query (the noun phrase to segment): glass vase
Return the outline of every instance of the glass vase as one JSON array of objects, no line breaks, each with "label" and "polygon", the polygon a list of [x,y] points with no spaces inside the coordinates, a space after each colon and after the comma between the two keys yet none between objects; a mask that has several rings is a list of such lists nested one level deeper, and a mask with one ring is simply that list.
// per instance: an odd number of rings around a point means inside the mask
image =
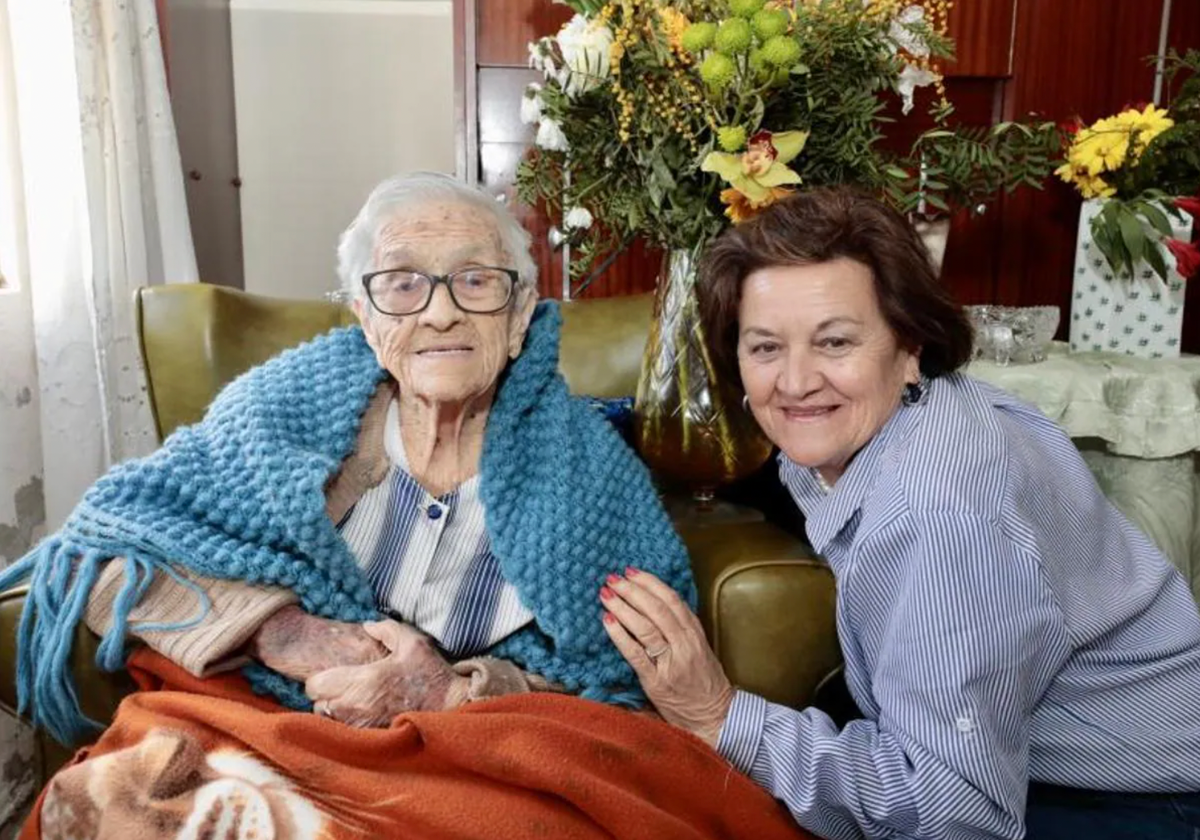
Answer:
[{"label": "glass vase", "polygon": [[709,355],[699,311],[696,285],[699,249],[667,251],[658,278],[651,327],[643,358],[634,412],[634,440],[640,455],[660,480],[686,488],[701,505],[711,505],[717,487],[752,473],[768,458],[772,447],[742,403],[739,385],[721,381]]}]

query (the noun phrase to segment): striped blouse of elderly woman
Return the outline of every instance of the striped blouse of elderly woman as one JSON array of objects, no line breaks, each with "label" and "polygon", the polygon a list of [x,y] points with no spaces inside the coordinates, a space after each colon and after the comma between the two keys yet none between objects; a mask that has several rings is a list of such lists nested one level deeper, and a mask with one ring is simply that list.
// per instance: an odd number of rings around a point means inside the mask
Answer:
[{"label": "striped blouse of elderly woman", "polygon": [[[382,404],[378,393],[364,417],[360,443],[382,424],[382,448],[370,463],[343,470],[327,492],[327,510],[337,511],[341,533],[368,575],[381,611],[404,620],[348,625],[304,613],[288,590],[229,581],[201,580],[212,605],[208,618],[190,630],[142,634],[143,640],[195,674],[233,665],[233,658],[246,653],[286,676],[305,682],[317,711],[353,725],[383,725],[401,710],[452,707],[472,693],[547,687],[544,682],[501,661],[470,659],[533,620],[512,586],[497,573],[484,526],[478,472],[486,423],[501,371],[521,350],[536,302],[536,268],[529,254],[529,237],[512,215],[485,194],[440,175],[418,173],[379,184],[337,246],[339,276],[372,349],[395,383]],[[102,633],[111,620],[108,609],[120,575],[111,563],[89,603],[88,625]],[[153,590],[139,608],[139,622],[174,624],[190,616],[171,613],[172,605],[192,602]],[[449,666],[429,642],[430,637],[459,663]],[[355,482],[358,473],[374,473],[374,482]]]},{"label": "striped blouse of elderly woman", "polygon": [[819,709],[793,710],[731,687],[693,616],[652,575],[636,572],[603,588],[607,627],[663,718],[698,734],[788,806],[800,825],[824,837],[1181,838],[1200,837],[1200,616],[1185,580],[1154,545],[1107,501],[1067,434],[1033,407],[956,371],[969,356],[971,329],[930,268],[923,246],[904,218],[873,199],[842,188],[802,191],[725,234],[707,253],[705,296],[711,350],[744,385],[748,409],[780,450],[780,476],[804,515],[809,542],[828,561],[837,581],[837,623],[847,685],[862,715],[841,728]]}]

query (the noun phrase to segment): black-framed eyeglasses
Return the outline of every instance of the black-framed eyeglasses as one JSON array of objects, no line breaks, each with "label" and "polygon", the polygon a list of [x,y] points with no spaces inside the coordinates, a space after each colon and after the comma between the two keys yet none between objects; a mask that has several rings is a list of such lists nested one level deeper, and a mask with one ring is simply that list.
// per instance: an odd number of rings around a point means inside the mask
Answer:
[{"label": "black-framed eyeglasses", "polygon": [[505,268],[485,266],[463,268],[445,275],[433,275],[406,269],[388,269],[366,273],[362,278],[364,288],[373,307],[382,314],[396,316],[415,314],[428,308],[437,285],[445,285],[454,304],[462,311],[475,314],[491,314],[504,309],[510,301],[519,276],[516,270]]}]

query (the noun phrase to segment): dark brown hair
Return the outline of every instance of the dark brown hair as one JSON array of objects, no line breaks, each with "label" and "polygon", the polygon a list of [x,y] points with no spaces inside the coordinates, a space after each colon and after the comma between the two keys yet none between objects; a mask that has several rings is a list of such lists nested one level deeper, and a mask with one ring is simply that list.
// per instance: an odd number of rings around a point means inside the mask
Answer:
[{"label": "dark brown hair", "polygon": [[802,190],[774,204],[754,218],[727,230],[707,249],[701,268],[700,305],[710,353],[729,382],[740,382],[737,360],[738,312],[745,277],[762,268],[823,263],[845,256],[870,268],[882,314],[901,346],[920,350],[920,370],[930,379],[955,370],[970,360],[973,330],[963,311],[939,281],[920,237],[901,214],[874,198],[854,188],[839,186]]}]

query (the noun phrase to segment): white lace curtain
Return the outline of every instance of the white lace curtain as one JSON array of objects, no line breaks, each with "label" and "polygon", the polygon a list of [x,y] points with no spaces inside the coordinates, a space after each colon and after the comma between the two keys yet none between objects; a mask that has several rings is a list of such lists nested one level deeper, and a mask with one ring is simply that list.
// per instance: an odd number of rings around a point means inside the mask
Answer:
[{"label": "white lace curtain", "polygon": [[[9,151],[4,180],[0,219],[20,253],[8,255],[5,274],[26,292],[27,306],[2,312],[3,319],[29,318],[34,345],[47,530],[56,528],[90,483],[112,463],[149,452],[156,445],[137,348],[132,300],[138,286],[198,280],[154,0],[0,0],[7,10],[7,39],[0,39],[3,148]],[[4,446],[38,446],[38,441],[5,441]]]}]

